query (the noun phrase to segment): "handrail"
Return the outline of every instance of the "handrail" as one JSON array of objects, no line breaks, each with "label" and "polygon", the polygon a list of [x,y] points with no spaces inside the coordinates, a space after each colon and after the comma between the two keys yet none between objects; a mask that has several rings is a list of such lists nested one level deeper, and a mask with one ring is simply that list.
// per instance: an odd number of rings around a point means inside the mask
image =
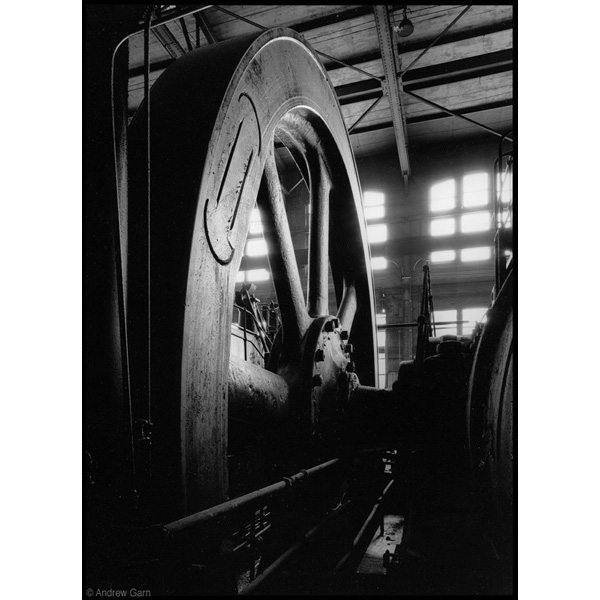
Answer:
[{"label": "handrail", "polygon": [[250,505],[257,501],[262,500],[277,494],[291,487],[300,481],[304,481],[309,477],[326,470],[340,463],[342,459],[336,458],[306,470],[302,470],[290,477],[284,478],[279,482],[247,494],[177,520],[162,526],[163,531],[171,535],[178,534],[197,527],[215,518]]}]

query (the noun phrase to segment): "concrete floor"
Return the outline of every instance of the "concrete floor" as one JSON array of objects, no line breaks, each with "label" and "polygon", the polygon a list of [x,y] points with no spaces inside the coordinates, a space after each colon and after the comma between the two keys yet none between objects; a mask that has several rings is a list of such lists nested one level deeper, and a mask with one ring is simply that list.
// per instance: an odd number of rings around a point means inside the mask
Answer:
[{"label": "concrete floor", "polygon": [[383,536],[381,532],[381,527],[378,527],[357,569],[356,573],[362,575],[385,575],[385,570],[383,564],[383,556],[386,550],[393,554],[396,546],[401,543],[403,533],[404,517],[400,515],[388,514],[383,517]]}]

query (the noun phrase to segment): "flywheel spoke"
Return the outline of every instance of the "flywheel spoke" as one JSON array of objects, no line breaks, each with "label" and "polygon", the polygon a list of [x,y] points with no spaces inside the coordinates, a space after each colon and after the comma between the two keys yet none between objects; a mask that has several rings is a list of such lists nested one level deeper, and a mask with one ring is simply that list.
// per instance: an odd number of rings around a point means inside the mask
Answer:
[{"label": "flywheel spoke", "polygon": [[351,331],[353,321],[356,314],[358,301],[357,297],[357,293],[354,280],[344,282],[344,290],[342,299],[338,311],[337,315],[340,321],[342,329],[347,331]]},{"label": "flywheel spoke", "polygon": [[308,298],[308,312],[311,317],[323,316],[329,313],[328,299],[329,285],[329,196],[331,188],[331,183],[323,163],[320,158],[313,160],[309,159],[310,179],[310,200],[312,209],[309,233],[309,253]]},{"label": "flywheel spoke", "polygon": [[257,203],[262,213],[264,236],[267,245],[268,255],[281,315],[285,343],[288,347],[292,346],[299,347],[302,338],[308,327],[310,320],[307,312],[290,230],[275,161],[273,145],[272,144],[265,165],[263,176],[257,199]]}]

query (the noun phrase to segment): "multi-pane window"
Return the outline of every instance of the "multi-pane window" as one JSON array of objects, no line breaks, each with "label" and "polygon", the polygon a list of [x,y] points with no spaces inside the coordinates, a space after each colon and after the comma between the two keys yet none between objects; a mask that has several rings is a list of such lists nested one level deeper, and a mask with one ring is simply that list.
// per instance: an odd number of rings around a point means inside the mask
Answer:
[{"label": "multi-pane window", "polygon": [[[267,246],[263,236],[263,228],[259,210],[255,207],[251,213],[247,240],[244,254],[251,257],[258,257],[267,255]],[[253,269],[246,271],[238,271],[236,278],[236,283],[245,282],[251,283],[265,281],[270,280],[270,272],[266,269]]]},{"label": "multi-pane window", "polygon": [[443,250],[441,251],[435,251],[431,253],[431,263],[445,263],[454,261],[456,258],[456,250]]},{"label": "multi-pane window", "polygon": [[462,204],[463,208],[480,207],[488,204],[490,195],[489,184],[489,178],[486,172],[464,175],[462,182]]},{"label": "multi-pane window", "polygon": [[259,210],[255,207],[251,213],[248,236],[245,252],[248,256],[265,256],[267,253],[267,248],[266,243],[263,237],[263,229]]},{"label": "multi-pane window", "polygon": [[[379,372],[379,387],[384,388],[386,387],[387,376],[386,369],[387,369],[386,362],[386,329],[379,329],[377,332],[378,354]],[[377,325],[382,325],[386,324],[386,313],[378,313],[376,316]]]},{"label": "multi-pane window", "polygon": [[440,310],[435,310],[434,314],[436,326],[436,336],[451,335],[461,335],[470,336],[478,322],[485,322],[486,318],[487,308],[480,305],[480,307],[459,308]]},{"label": "multi-pane window", "polygon": [[270,279],[270,272],[266,269],[251,269],[253,270],[244,271],[240,270],[236,275],[236,283],[246,282],[251,283],[263,281],[266,281]]},{"label": "multi-pane window", "polygon": [[369,225],[367,228],[367,237],[370,244],[380,243],[386,241],[388,233],[386,224],[377,224],[375,225]]},{"label": "multi-pane window", "polygon": [[364,210],[365,218],[370,224],[367,225],[367,237],[369,244],[381,243],[387,241],[388,232],[386,223],[379,222],[385,215],[385,194],[375,191],[365,191],[363,195]]},{"label": "multi-pane window", "polygon": [[456,231],[456,224],[454,218],[439,218],[431,221],[431,235],[434,236],[453,235]]},{"label": "multi-pane window", "polygon": [[487,307],[474,307],[472,308],[466,308],[462,310],[462,320],[468,322],[462,324],[462,329],[463,335],[471,335],[475,327],[478,322],[485,322],[485,318],[487,311]]},{"label": "multi-pane window", "polygon": [[[432,186],[430,192],[430,210],[432,218],[429,224],[430,235],[434,237],[452,236],[459,232],[463,234],[468,234],[487,231],[492,227],[492,218],[491,211],[481,209],[489,206],[491,193],[489,176],[486,172],[468,173],[457,179],[452,178],[441,181]],[[459,250],[462,263],[487,259],[491,258],[491,248],[468,248]],[[457,256],[457,250],[448,249],[432,252],[430,258],[433,263],[449,263],[455,261]]]},{"label": "multi-pane window", "polygon": [[440,182],[432,186],[431,191],[431,202],[430,206],[432,212],[450,211],[456,207],[456,184],[454,179],[449,179]]},{"label": "multi-pane window", "polygon": [[383,218],[385,215],[385,198],[384,193],[372,191],[366,191],[364,194],[364,208],[365,218],[369,221]]},{"label": "multi-pane window", "polygon": [[511,204],[512,198],[512,172],[506,172],[497,175],[496,183],[499,197],[499,202],[497,205],[497,227],[511,228],[512,224],[512,208]]},{"label": "multi-pane window", "polygon": [[491,257],[491,247],[475,247],[473,248],[467,248],[461,250],[460,257],[462,262],[472,262],[476,261],[489,260]]},{"label": "multi-pane window", "polygon": [[451,309],[449,310],[435,310],[434,315],[436,326],[436,334],[439,336],[451,334],[452,335],[457,335],[457,309]]},{"label": "multi-pane window", "polygon": [[257,235],[263,233],[263,229],[260,214],[258,208],[254,208],[251,212],[250,222],[249,229],[249,235]]},{"label": "multi-pane window", "polygon": [[246,254],[249,256],[263,256],[267,254],[267,248],[265,240],[261,238],[255,239],[249,239],[246,244]]},{"label": "multi-pane window", "polygon": [[488,230],[490,227],[490,212],[474,212],[462,215],[460,219],[460,227],[462,233],[468,233]]},{"label": "multi-pane window", "polygon": [[386,258],[382,256],[377,256],[379,257],[373,257],[371,260],[371,266],[372,270],[382,270],[387,268],[387,264],[388,262]]}]

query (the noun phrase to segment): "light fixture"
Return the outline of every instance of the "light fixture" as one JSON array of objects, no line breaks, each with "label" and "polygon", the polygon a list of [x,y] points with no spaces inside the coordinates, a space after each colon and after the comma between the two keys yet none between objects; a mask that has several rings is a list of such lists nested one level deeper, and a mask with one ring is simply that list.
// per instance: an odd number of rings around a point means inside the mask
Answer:
[{"label": "light fixture", "polygon": [[411,21],[407,17],[407,9],[406,5],[403,9],[403,19],[399,25],[394,26],[394,30],[398,33],[399,36],[403,37],[407,37],[412,34],[414,30],[414,26]]}]

